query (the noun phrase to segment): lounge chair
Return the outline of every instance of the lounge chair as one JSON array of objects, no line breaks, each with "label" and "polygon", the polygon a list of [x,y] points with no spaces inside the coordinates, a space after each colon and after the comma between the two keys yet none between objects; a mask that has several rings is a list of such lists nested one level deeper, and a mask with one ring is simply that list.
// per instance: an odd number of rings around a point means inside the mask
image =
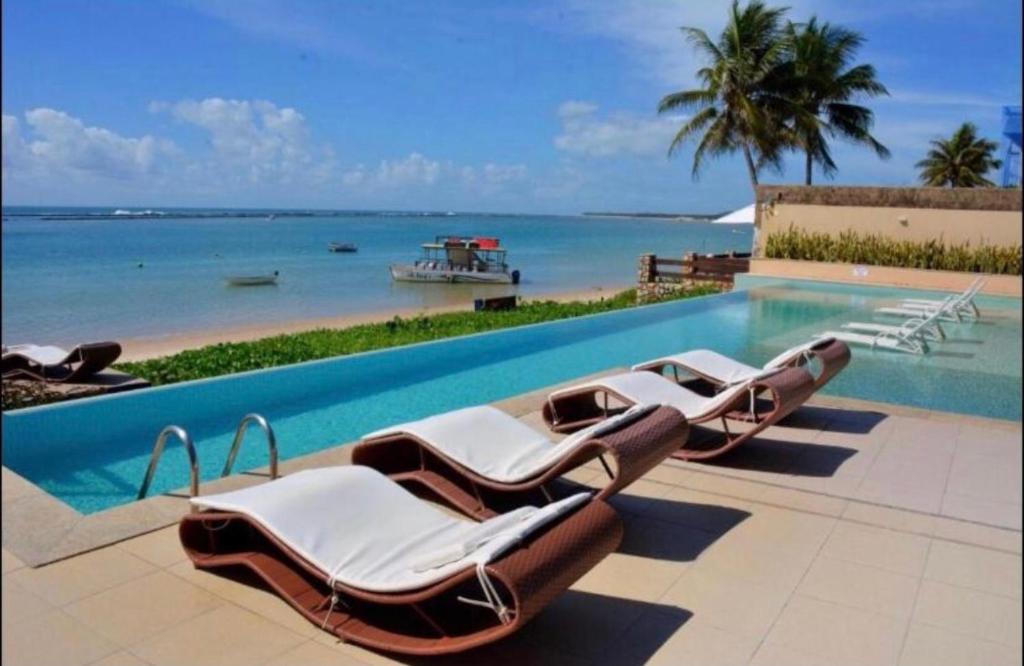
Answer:
[{"label": "lounge chair", "polygon": [[[425,489],[470,517],[483,518],[525,503],[552,501],[546,484],[596,458],[601,461],[610,479],[597,496],[602,499],[614,494],[656,466],[687,440],[687,420],[675,408],[652,405],[633,409],[568,436],[556,444],[546,436],[500,410],[487,406],[471,407],[384,429],[364,436],[352,453],[352,463],[373,467],[406,486]],[[614,472],[605,459],[606,454],[616,462]]]},{"label": "lounge chair", "polygon": [[366,467],[348,465],[302,471],[261,485],[222,494],[193,498],[193,505],[204,510],[184,516],[178,530],[185,552],[198,569],[219,569],[232,575],[247,567],[308,620],[340,638],[378,650],[415,655],[433,655],[458,652],[489,643],[515,632],[619,545],[623,524],[610,505],[583,492],[542,508],[524,507],[481,523],[460,518],[419,499],[383,475]]},{"label": "lounge chair", "polygon": [[[704,396],[654,372],[631,372],[605,377],[551,393],[543,409],[543,418],[550,428],[557,432],[572,432],[602,420],[617,411],[609,406],[609,398],[625,405],[661,403],[675,408],[683,414],[689,424],[698,424],[721,420],[724,432],[704,441],[689,441],[670,455],[675,458],[693,460],[712,458],[738,446],[791,413],[814,393],[815,378],[804,368],[791,367],[766,371],[749,380],[732,385],[713,396]],[[726,418],[741,418],[750,414],[751,427],[743,432],[733,433],[728,426]]]},{"label": "lounge chair", "polygon": [[[651,360],[631,367],[635,371],[649,370],[659,374],[670,368],[676,381],[701,392],[701,384],[707,385],[714,392],[741,382],[750,381],[770,370],[787,367],[804,367],[810,370],[812,360],[817,359],[819,363],[818,373],[815,378],[815,390],[819,390],[848,364],[850,359],[850,348],[841,341],[826,338],[814,340],[793,347],[778,355],[759,368],[741,362],[711,350],[699,349]],[[680,378],[679,371],[686,373],[690,378]]]},{"label": "lounge chair", "polygon": [[941,320],[961,322],[965,319],[980,319],[980,312],[975,304],[974,300],[985,282],[985,276],[978,276],[965,291],[942,299],[904,299],[899,306],[882,307],[875,310],[876,313],[894,315],[915,317],[926,316],[939,311]]},{"label": "lounge chair", "polygon": [[86,379],[110,366],[121,355],[121,346],[115,342],[101,342],[77,345],[71,352],[55,346],[18,345],[4,347],[2,358],[2,377],[7,378],[25,377],[47,382],[71,383]]},{"label": "lounge chair", "polygon": [[[899,326],[873,332],[856,332],[856,330],[830,331],[818,334],[817,338],[835,338],[850,344],[855,344],[907,353],[920,354],[928,353],[930,349],[924,333],[936,324],[941,315],[941,311],[935,311],[928,315],[910,319]],[[850,328],[875,326],[870,324],[851,323],[843,326]]]}]

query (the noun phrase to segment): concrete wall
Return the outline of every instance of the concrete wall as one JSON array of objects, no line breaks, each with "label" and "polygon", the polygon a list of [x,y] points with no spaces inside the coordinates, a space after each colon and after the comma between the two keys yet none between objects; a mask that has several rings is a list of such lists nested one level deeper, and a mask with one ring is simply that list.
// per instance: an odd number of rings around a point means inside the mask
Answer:
[{"label": "concrete wall", "polygon": [[765,239],[773,232],[789,230],[790,226],[808,231],[836,234],[846,229],[865,234],[881,234],[899,240],[922,241],[939,237],[949,244],[1021,245],[1022,241],[1022,191],[991,188],[970,189],[789,186],[759,186],[757,200],[760,204],[756,215],[757,241],[755,256],[762,257]]}]

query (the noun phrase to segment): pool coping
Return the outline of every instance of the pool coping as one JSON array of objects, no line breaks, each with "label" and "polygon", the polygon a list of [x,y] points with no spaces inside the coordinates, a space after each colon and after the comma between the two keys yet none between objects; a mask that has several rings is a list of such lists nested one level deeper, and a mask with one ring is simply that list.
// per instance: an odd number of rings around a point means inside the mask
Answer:
[{"label": "pool coping", "polygon": [[[83,514],[6,467],[2,465],[2,542],[4,547],[30,566],[37,567],[84,553],[172,525],[189,511],[188,492],[186,488],[90,514]],[[878,402],[819,394],[811,398],[808,405],[866,411],[938,421],[953,421],[1003,430],[1021,432],[1021,422],[930,410]],[[497,401],[490,404],[518,418],[537,411],[550,391],[624,370],[624,368],[611,368],[604,371]],[[345,442],[311,453],[281,461],[278,468],[282,475],[310,468],[351,463],[351,442]],[[845,501],[903,514],[914,514],[955,526],[971,525],[990,531],[1019,533],[1015,529],[995,524],[883,505],[841,496]],[[269,479],[269,468],[263,467],[222,478],[204,482],[200,493],[224,492],[254,485]],[[808,495],[834,497],[826,493],[794,490]],[[677,466],[683,464],[670,459],[663,464]]]}]

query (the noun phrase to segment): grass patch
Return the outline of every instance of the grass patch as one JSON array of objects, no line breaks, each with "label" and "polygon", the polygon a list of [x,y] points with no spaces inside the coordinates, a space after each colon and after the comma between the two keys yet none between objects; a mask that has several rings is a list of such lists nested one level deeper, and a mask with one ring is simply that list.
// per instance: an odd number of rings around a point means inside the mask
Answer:
[{"label": "grass patch", "polygon": [[881,235],[844,231],[835,236],[830,234],[791,228],[786,231],[770,234],[766,240],[765,253],[766,258],[846,263],[911,268],[1013,275],[1022,275],[1022,246],[971,245],[967,243],[956,245],[945,245],[941,238],[922,242],[894,240]]},{"label": "grass patch", "polygon": [[[635,290],[629,290],[601,300],[582,302],[529,301],[509,311],[456,312],[406,318],[396,317],[388,322],[360,325],[338,329],[319,329],[301,333],[280,335],[249,342],[222,343],[144,361],[118,363],[116,369],[147,379],[154,385],[162,385],[374,350],[476,333],[637,307]],[[690,287],[662,300],[674,300],[717,293],[721,290],[716,284]]]}]

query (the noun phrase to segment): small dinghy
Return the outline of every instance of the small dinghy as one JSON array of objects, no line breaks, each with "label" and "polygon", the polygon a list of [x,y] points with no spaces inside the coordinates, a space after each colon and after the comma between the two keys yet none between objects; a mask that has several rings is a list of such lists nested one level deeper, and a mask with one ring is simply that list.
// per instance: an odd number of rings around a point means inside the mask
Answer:
[{"label": "small dinghy", "polygon": [[272,285],[276,284],[279,272],[275,270],[272,274],[268,275],[238,276],[231,276],[226,278],[227,282],[229,286],[251,286]]},{"label": "small dinghy", "polygon": [[328,246],[329,251],[335,253],[352,253],[358,251],[357,245],[353,243],[331,242]]}]

